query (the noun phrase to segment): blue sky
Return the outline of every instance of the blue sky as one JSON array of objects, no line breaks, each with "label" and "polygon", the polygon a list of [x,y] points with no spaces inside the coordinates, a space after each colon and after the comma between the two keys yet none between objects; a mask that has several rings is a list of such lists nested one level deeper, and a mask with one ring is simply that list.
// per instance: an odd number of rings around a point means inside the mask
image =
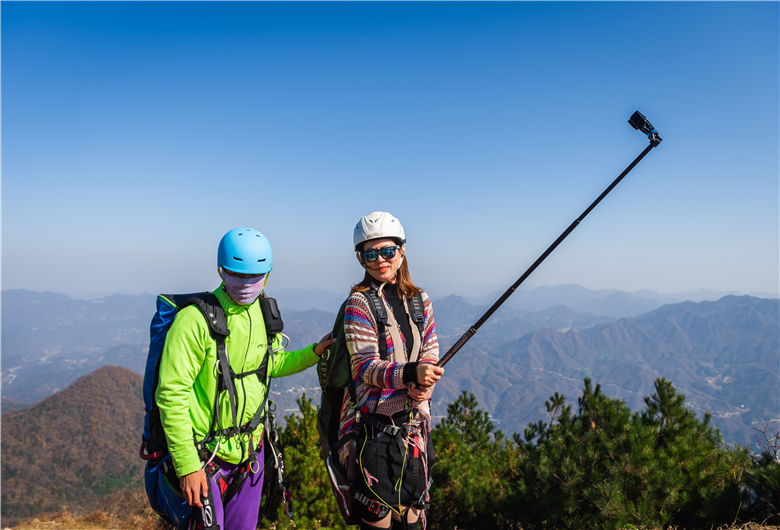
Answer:
[{"label": "blue sky", "polygon": [[2,288],[58,291],[80,296],[100,293],[185,292],[216,287],[216,246],[223,233],[237,226],[255,227],[268,235],[275,252],[271,286],[344,292],[362,273],[351,251],[351,230],[360,216],[377,209],[393,212],[407,228],[409,264],[416,283],[442,293],[475,294],[510,285],[648,144],[626,121],[636,109],[645,113],[664,139],[529,279],[527,286],[578,283],[588,288],[651,289],[667,293],[700,289],[778,293],[779,283],[780,10],[778,2],[416,3],[2,2]]}]

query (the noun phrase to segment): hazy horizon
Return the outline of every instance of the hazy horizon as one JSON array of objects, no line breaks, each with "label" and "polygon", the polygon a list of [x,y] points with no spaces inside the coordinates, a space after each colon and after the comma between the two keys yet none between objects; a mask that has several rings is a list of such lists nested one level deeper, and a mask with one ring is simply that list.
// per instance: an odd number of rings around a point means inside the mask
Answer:
[{"label": "hazy horizon", "polygon": [[629,126],[626,120],[638,109],[655,125],[663,140],[529,278],[527,286],[578,284],[587,288],[672,293],[710,289],[720,291],[780,293],[780,5],[776,2],[518,2],[464,3],[84,2],[2,2],[2,287],[75,293],[192,292],[216,287],[216,247],[223,233],[242,225],[265,232],[275,251],[269,290],[296,288],[342,292],[363,275],[351,247],[352,230],[359,217],[375,210],[391,211],[405,226],[411,275],[420,286],[507,288],[647,145],[646,137]]},{"label": "hazy horizon", "polygon": [[[780,298],[780,293],[758,292],[724,291],[703,288],[689,291],[669,292],[660,292],[650,289],[643,289],[632,291],[625,291],[607,288],[592,289],[576,284],[569,284],[528,286],[524,284],[517,291],[529,291],[539,288],[554,288],[570,286],[579,286],[594,292],[603,291],[620,291],[629,294],[642,293],[642,291],[651,291],[662,297],[671,297],[689,295],[693,294],[723,296],[731,294],[752,296],[762,298]],[[452,295],[460,296],[467,299],[474,299],[488,297],[504,291],[510,286],[464,286],[462,291],[455,291],[453,286],[432,285],[434,286],[422,286],[434,300],[445,298]],[[87,300],[102,299],[113,295],[134,296],[146,295],[155,296],[162,293],[155,293],[147,291],[135,292],[130,291],[98,292],[84,292],[80,293],[46,290],[54,293],[63,294],[75,300]],[[314,287],[309,289],[294,287],[285,287],[280,289],[268,288],[267,291],[273,295],[282,294],[289,290],[313,293],[319,291],[338,296],[342,295],[344,290],[331,290]],[[14,289],[2,289],[1,293],[7,291],[19,289],[34,292],[46,292],[37,290],[21,288]],[[201,290],[210,290],[216,287],[218,283],[211,286],[205,287]],[[173,291],[166,291],[166,293],[173,293]],[[285,299],[280,299],[282,304]]]}]

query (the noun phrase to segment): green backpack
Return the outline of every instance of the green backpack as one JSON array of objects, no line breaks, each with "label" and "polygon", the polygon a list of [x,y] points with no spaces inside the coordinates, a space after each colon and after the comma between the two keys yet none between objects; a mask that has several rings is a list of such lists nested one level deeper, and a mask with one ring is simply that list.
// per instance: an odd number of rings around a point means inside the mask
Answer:
[{"label": "green backpack", "polygon": [[[354,382],[352,378],[350,356],[346,343],[344,331],[344,319],[347,300],[340,307],[330,337],[338,339],[323,354],[318,362],[317,371],[322,394],[317,420],[317,425],[321,453],[340,512],[347,525],[359,524],[361,519],[356,510],[353,510],[353,501],[359,494],[353,489],[346,472],[338,457],[338,451],[351,437],[347,434],[339,440],[338,436],[341,408],[346,391],[348,392],[354,407],[357,402]],[[384,360],[387,356],[385,328],[387,324],[386,307],[374,288],[365,292],[371,310],[378,327],[378,340],[380,351],[380,358]],[[422,336],[424,324],[424,307],[421,295],[419,294],[410,298],[411,315]],[[366,501],[358,498],[360,502]]]}]

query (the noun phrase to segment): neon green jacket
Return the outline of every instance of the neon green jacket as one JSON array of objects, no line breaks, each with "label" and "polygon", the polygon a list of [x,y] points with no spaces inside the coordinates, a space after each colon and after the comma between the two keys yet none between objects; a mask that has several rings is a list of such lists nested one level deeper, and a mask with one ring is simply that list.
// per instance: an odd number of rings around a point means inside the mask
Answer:
[{"label": "neon green jacket", "polygon": [[[155,396],[171,456],[178,476],[183,476],[196,471],[202,466],[193,441],[193,430],[198,440],[204,439],[209,432],[213,414],[218,381],[216,376],[217,354],[216,341],[211,338],[205,319],[197,306],[188,306],[178,313],[167,334],[160,362],[159,381]],[[248,306],[236,304],[227,294],[222,284],[214,293],[225,311],[230,335],[225,341],[230,364],[235,373],[247,372],[259,367],[264,357],[268,355],[267,338],[259,300]],[[318,360],[313,344],[299,351],[277,351],[268,365],[268,381],[262,383],[255,374],[235,381],[239,422],[242,426],[251,420],[262,401],[271,377],[277,378],[298,373],[315,364]],[[249,457],[249,436],[233,436],[220,438],[217,457],[229,463],[240,463]],[[231,427],[232,423],[228,393],[222,391],[219,401],[219,425],[215,425],[215,431]],[[253,434],[255,449],[259,445],[263,428],[262,423]],[[273,341],[274,351],[281,347],[281,336],[277,334]],[[217,441],[208,444],[212,452]]]}]

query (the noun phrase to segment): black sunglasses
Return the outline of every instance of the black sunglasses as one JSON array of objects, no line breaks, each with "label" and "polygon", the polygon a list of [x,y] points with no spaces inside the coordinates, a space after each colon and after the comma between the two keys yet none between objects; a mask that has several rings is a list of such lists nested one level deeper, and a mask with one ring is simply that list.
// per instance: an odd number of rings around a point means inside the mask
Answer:
[{"label": "black sunglasses", "polygon": [[396,251],[401,247],[397,245],[392,247],[387,247],[379,249],[364,250],[361,254],[366,262],[374,262],[378,260],[380,254],[384,260],[389,260],[395,257]]}]

